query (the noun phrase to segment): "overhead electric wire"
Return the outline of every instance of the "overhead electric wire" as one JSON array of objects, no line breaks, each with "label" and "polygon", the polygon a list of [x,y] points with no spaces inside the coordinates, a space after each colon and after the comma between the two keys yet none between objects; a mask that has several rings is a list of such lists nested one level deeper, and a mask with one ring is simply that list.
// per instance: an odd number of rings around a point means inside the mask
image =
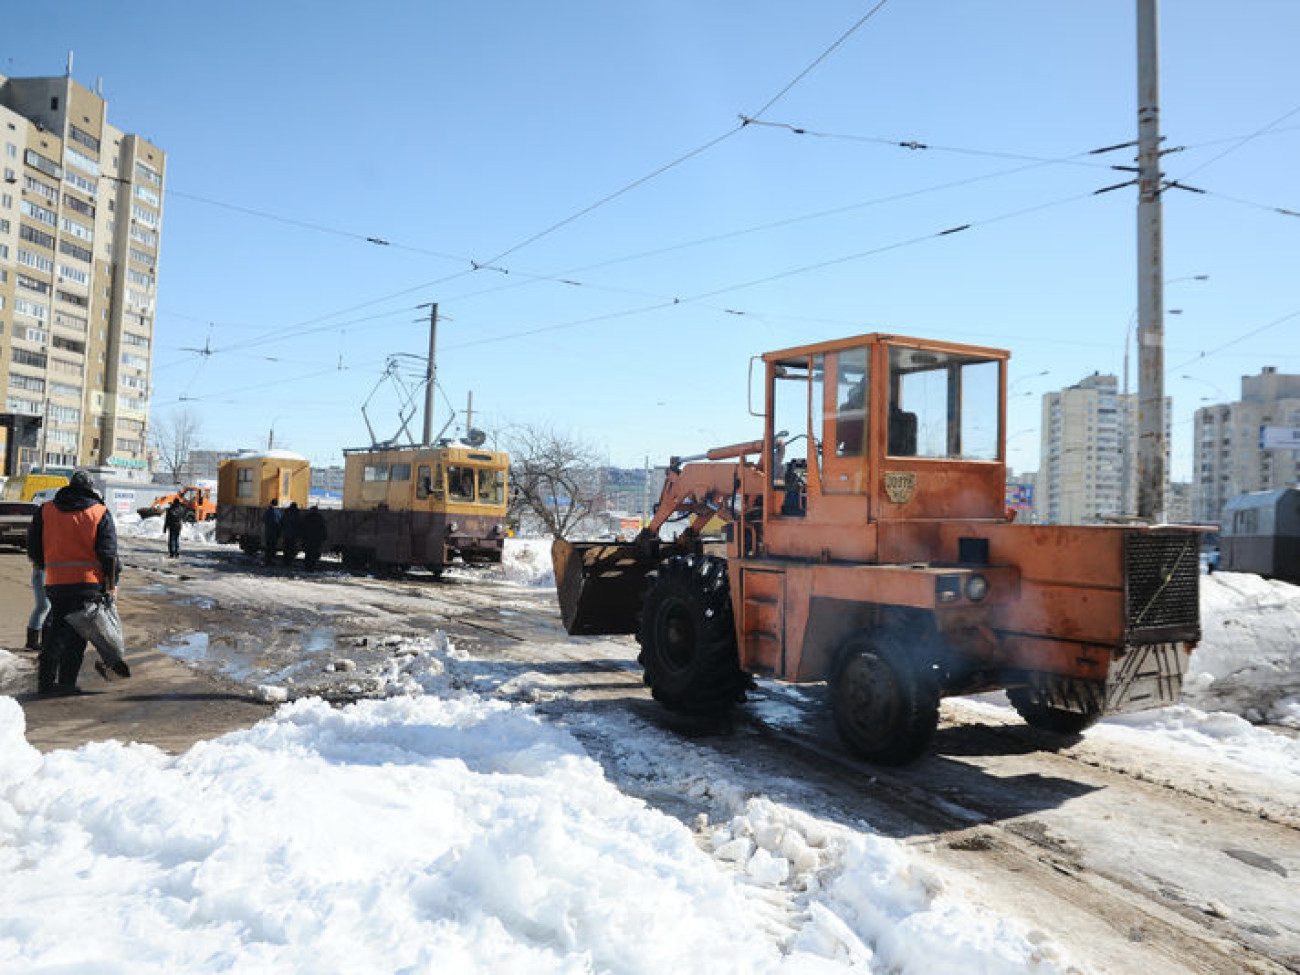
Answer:
[{"label": "overhead electric wire", "polygon": [[[658,304],[578,320],[531,328],[473,340],[448,346],[448,350],[465,348],[578,327],[594,323],[662,309],[683,304],[702,304],[709,298],[868,257],[1034,213],[1051,208],[1094,198],[1096,194],[1090,192],[1039,204],[978,221],[957,224],[941,230],[920,235],[840,257],[811,264],[687,297],[680,297]],[[735,315],[747,315],[744,311],[725,308],[724,313]]]},{"label": "overhead electric wire", "polygon": [[1299,105],[1256,131],[1238,139],[1221,152],[1184,173],[1180,178],[1185,180],[1209,167],[1228,155],[1238,150],[1257,138],[1267,133],[1281,123],[1295,115],[1300,114],[1300,107]]},{"label": "overhead electric wire", "polygon": [[463,263],[466,259],[456,255],[400,243],[375,235],[368,235],[273,213],[243,205],[226,202],[195,194],[169,188],[166,192],[168,196],[195,201],[211,206],[255,216],[264,219],[318,232],[377,245],[441,258],[450,261]]},{"label": "overhead electric wire", "polygon": [[1300,318],[1300,310],[1296,310],[1250,331],[1242,334],[1209,351],[1205,351],[1177,366],[1171,367],[1170,371],[1176,372],[1214,356],[1239,343],[1292,320]]},{"label": "overhead electric wire", "polygon": [[739,124],[615,191],[582,208],[574,213],[502,251],[485,263],[493,264],[566,226],[722,143],[749,125],[751,120],[759,118],[795,87],[831,54],[887,4],[888,0],[880,0],[873,8],[860,18],[796,76],[765,103],[762,108],[748,116],[742,116]]}]

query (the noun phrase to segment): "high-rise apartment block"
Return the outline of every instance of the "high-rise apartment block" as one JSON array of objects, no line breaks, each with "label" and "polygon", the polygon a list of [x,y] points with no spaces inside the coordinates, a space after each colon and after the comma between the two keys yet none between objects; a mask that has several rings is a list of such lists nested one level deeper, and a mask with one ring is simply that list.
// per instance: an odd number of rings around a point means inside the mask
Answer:
[{"label": "high-rise apartment block", "polygon": [[1137,456],[1136,421],[1137,395],[1119,393],[1115,376],[1095,374],[1066,389],[1044,395],[1042,402],[1040,465],[1036,485],[1035,512],[1038,521],[1053,524],[1090,524],[1123,515],[1135,496]]},{"label": "high-rise apartment block", "polygon": [[0,378],[5,394],[3,425],[3,473],[87,465],[146,468],[146,443],[157,275],[167,155],[142,136],[125,133],[108,123],[105,99],[67,77],[17,79],[0,75]]},{"label": "high-rise apartment block", "polygon": [[1194,516],[1199,522],[1218,523],[1226,501],[1244,493],[1294,487],[1300,482],[1300,452],[1292,446],[1269,449],[1262,445],[1262,427],[1278,427],[1300,430],[1300,375],[1278,373],[1275,367],[1265,367],[1259,375],[1241,377],[1241,402],[1208,406],[1197,410],[1195,417],[1195,465]]}]

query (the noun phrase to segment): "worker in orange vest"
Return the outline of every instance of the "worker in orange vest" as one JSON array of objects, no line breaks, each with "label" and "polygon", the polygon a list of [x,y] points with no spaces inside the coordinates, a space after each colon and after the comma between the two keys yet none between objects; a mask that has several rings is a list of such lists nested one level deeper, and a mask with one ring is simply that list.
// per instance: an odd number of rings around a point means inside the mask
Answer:
[{"label": "worker in orange vest", "polygon": [[[45,569],[45,590],[51,606],[44,625],[42,646],[38,660],[38,693],[44,695],[64,695],[80,693],[77,682],[87,643],[67,620],[67,616],[104,595],[115,593],[119,565],[115,523],[86,471],[75,471],[69,483],[35,513],[28,537],[28,554],[33,563]],[[130,677],[130,670],[121,660],[111,668],[117,676]]]}]

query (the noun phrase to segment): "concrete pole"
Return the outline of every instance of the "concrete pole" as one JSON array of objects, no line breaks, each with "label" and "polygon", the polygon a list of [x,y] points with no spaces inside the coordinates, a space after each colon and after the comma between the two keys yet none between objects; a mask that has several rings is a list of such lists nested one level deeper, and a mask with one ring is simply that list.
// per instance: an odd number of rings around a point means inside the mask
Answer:
[{"label": "concrete pole", "polygon": [[1139,439],[1137,516],[1150,522],[1164,521],[1167,478],[1167,455],[1164,384],[1164,330],[1161,194],[1159,163],[1158,0],[1137,0],[1139,197],[1137,217],[1139,395],[1138,424]]},{"label": "concrete pole", "polygon": [[433,435],[433,422],[435,399],[436,377],[436,339],[438,312],[438,303],[432,303],[430,310],[430,324],[428,357],[426,375],[426,393],[422,443],[426,446],[432,445]]}]

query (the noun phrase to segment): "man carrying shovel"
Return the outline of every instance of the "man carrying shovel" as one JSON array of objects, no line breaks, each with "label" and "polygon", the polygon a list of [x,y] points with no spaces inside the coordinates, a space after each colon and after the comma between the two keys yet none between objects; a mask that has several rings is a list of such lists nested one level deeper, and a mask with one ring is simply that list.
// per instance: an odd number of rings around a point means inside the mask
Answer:
[{"label": "man carrying shovel", "polygon": [[[45,568],[45,590],[50,602],[38,664],[38,693],[42,695],[67,695],[79,693],[77,681],[88,639],[74,624],[89,611],[107,609],[117,620],[110,601],[116,587],[118,568],[117,538],[114,521],[85,471],[76,471],[68,484],[35,513],[28,536],[28,554],[33,563]],[[131,676],[119,649],[107,652],[97,639],[102,661],[96,661],[96,670],[106,679]]]}]

